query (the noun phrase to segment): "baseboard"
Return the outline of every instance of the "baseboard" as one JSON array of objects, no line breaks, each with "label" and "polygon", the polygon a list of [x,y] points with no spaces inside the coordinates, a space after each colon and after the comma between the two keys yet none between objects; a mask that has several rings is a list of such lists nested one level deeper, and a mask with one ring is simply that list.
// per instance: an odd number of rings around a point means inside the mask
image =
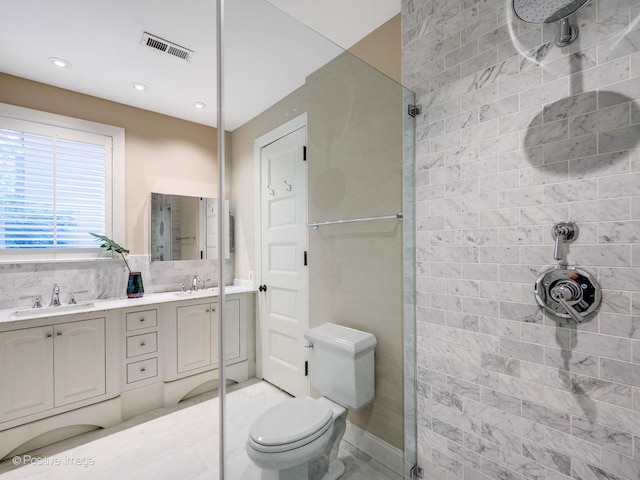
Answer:
[{"label": "baseboard", "polygon": [[404,475],[404,456],[401,450],[391,445],[372,434],[347,421],[346,431],[343,439],[360,450],[401,475]]}]

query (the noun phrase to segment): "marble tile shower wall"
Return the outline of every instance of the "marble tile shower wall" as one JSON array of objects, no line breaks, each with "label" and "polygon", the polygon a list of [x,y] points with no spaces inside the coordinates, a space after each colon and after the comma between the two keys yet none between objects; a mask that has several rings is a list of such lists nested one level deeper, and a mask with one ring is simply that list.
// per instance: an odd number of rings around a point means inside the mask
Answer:
[{"label": "marble tile shower wall", "polygon": [[[556,26],[531,26],[512,18],[510,0],[402,0],[404,84],[416,92],[423,110],[416,123],[416,253],[418,457],[426,478],[478,480],[640,479],[640,151],[640,3],[636,0],[592,0],[575,15],[581,34],[573,46],[561,49],[553,45]],[[603,302],[597,316],[580,325],[553,321],[536,306],[532,285],[541,269],[554,264],[551,225],[568,219],[579,223],[580,237],[570,246],[569,261],[595,274],[603,287]]]},{"label": "marble tile shower wall", "polygon": [[[48,305],[54,282],[59,285],[61,294],[60,301],[66,303],[71,292],[87,291],[75,295],[77,301],[126,297],[128,273],[121,260],[110,260],[86,262],[0,264],[0,309],[30,307],[33,303],[32,297],[37,294],[42,296],[44,306]],[[149,255],[131,255],[126,258],[132,271],[141,271],[146,294],[180,290],[183,280],[186,284],[186,288],[190,289],[192,276],[199,275],[202,280],[206,280],[208,286],[217,285],[217,261],[205,260],[158,262],[149,262]],[[226,284],[233,283],[233,267],[232,260],[227,260],[225,264]]]}]

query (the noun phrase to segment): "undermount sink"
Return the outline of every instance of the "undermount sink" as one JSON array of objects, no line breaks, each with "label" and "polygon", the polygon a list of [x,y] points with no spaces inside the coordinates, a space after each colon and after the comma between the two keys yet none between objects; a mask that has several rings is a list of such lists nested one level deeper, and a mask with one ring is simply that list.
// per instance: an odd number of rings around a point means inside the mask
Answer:
[{"label": "undermount sink", "polygon": [[214,296],[218,294],[218,287],[212,287],[204,289],[196,290],[190,290],[182,292],[175,292],[172,294],[181,298],[196,298],[206,296]]},{"label": "undermount sink", "polygon": [[53,315],[54,314],[64,314],[80,310],[89,310],[95,307],[94,306],[93,302],[82,302],[75,304],[67,304],[56,306],[52,306],[37,308],[30,308],[17,310],[10,314],[10,318],[36,317]]}]

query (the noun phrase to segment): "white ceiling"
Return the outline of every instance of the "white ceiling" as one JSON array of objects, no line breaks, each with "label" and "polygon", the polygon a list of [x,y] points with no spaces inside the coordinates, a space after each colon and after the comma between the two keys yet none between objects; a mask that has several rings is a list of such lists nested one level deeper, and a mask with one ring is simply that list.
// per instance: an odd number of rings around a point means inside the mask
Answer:
[{"label": "white ceiling", "polygon": [[[98,2],[82,0],[24,0],[10,3],[3,8],[4,25],[0,30],[0,71],[9,74],[214,127],[216,122],[216,65],[215,2],[211,0],[184,0],[179,3],[166,0],[109,0]],[[269,0],[227,0],[225,4],[225,127],[232,131],[302,85],[306,76],[400,12],[400,0]],[[139,44],[144,31],[194,51],[189,62],[162,53]],[[49,63],[48,57],[60,57],[71,63],[71,68],[61,69]],[[131,86],[135,81],[148,86],[148,91],[138,92]],[[200,111],[193,107],[193,102],[204,102],[209,107]]]}]

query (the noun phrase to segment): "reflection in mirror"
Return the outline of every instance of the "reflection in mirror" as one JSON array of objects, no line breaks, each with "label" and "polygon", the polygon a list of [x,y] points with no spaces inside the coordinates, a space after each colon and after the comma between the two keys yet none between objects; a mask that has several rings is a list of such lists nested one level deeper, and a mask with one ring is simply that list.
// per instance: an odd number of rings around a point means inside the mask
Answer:
[{"label": "reflection in mirror", "polygon": [[[156,193],[151,194],[150,230],[151,246],[150,250],[151,261],[172,261],[181,260],[218,259],[217,242],[217,199]],[[230,258],[229,211],[229,203],[226,199],[225,204],[226,219],[225,226],[225,259]]]}]

